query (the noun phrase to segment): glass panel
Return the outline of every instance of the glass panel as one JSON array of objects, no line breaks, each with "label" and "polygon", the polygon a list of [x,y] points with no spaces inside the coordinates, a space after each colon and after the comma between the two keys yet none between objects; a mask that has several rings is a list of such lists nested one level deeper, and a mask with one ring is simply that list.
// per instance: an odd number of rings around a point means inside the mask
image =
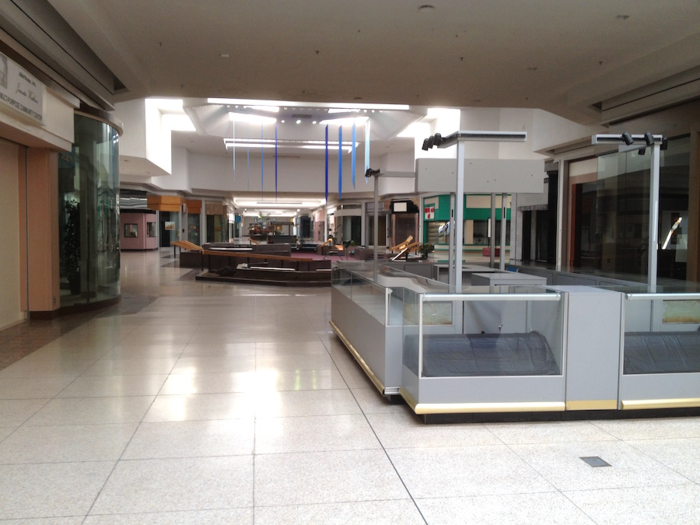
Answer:
[{"label": "glass panel", "polygon": [[352,300],[355,303],[377,320],[384,326],[386,322],[386,288],[375,284],[373,282],[354,276],[352,282]]},{"label": "glass panel", "polygon": [[120,292],[119,275],[119,242],[120,238],[118,197],[119,185],[119,135],[110,125],[77,114],[74,118],[75,140],[71,154],[61,153],[59,157],[59,198],[61,291],[61,306],[106,300],[118,297]]},{"label": "glass panel", "polygon": [[[649,196],[651,149],[642,149],[610,154],[598,157],[597,181],[573,185],[574,233],[573,263],[576,267],[603,275],[645,281],[648,273]],[[669,140],[667,150],[661,151],[660,168],[659,213],[658,235],[659,239],[657,277],[685,280],[687,261],[688,210],[690,146],[690,138],[685,136]]]},{"label": "glass panel", "polygon": [[187,240],[193,244],[200,245],[200,215],[196,214],[188,214],[188,236]]},{"label": "glass panel", "polygon": [[[403,314],[403,363],[414,375],[418,376],[418,351],[419,321],[417,313],[419,308],[419,294],[409,289],[404,289],[403,298],[403,303],[404,307]],[[417,398],[417,392],[412,394]]]},{"label": "glass panel", "polygon": [[678,300],[657,299],[652,295],[639,299],[625,301],[624,374],[640,374],[679,373],[700,372],[700,306],[700,301],[695,298],[682,301],[680,294]]},{"label": "glass panel", "polygon": [[150,237],[157,237],[157,227],[155,222],[148,222],[147,225],[147,236]]},{"label": "glass panel", "polygon": [[128,224],[124,224],[124,237],[127,238],[138,238],[138,224],[130,223],[126,223]]},{"label": "glass panel", "polygon": [[[563,332],[563,303],[556,292],[520,287],[472,287],[465,293],[490,295],[486,299],[454,300],[454,308],[451,302],[426,300],[423,304],[422,377],[518,376],[561,375],[564,343]],[[410,292],[405,300],[404,333],[404,364],[417,374],[420,348],[415,322],[414,312],[418,309],[417,301],[411,300]],[[436,322],[435,311],[427,307],[432,304],[440,311],[463,312],[463,325],[459,323],[451,327]],[[526,294],[544,294],[552,300],[531,300]],[[506,300],[492,300],[497,295],[508,295]]]},{"label": "glass panel", "polygon": [[427,236],[426,242],[432,244],[449,244],[449,230],[447,221],[425,221]]},{"label": "glass panel", "polygon": [[349,298],[352,298],[352,276],[350,272],[338,266],[334,266],[332,269],[332,286]]}]

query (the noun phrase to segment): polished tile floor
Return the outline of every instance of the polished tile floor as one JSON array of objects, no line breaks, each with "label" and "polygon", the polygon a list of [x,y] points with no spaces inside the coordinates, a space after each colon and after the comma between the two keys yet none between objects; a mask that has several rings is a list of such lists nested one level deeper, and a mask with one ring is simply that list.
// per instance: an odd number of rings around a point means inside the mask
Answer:
[{"label": "polished tile floor", "polygon": [[[0,523],[47,524],[173,524],[394,523],[583,524],[700,523],[700,418],[629,421],[423,425],[405,406],[386,403],[329,329],[330,305],[328,289],[294,289],[194,282],[191,271],[174,267],[168,253],[123,253],[122,281],[124,298],[151,297],[137,314],[111,310],[65,333],[0,372]],[[613,466],[593,469],[579,458],[598,455]]]}]

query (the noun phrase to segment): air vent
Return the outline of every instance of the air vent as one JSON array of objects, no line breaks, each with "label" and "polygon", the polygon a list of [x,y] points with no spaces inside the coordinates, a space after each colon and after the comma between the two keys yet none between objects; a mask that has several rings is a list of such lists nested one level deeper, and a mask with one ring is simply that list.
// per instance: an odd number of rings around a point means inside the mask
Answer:
[{"label": "air vent", "polygon": [[294,114],[293,113],[292,118],[297,119],[311,119],[312,117],[312,115],[308,114]]}]

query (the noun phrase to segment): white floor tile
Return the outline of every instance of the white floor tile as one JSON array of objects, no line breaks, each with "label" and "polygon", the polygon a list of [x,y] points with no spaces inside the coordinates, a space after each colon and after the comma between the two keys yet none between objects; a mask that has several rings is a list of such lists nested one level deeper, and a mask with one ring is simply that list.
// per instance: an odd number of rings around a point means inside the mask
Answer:
[{"label": "white floor tile", "polygon": [[570,422],[556,421],[554,422],[539,422],[499,423],[487,424],[486,428],[507,444],[517,445],[522,444],[539,444],[562,443],[590,441],[613,441],[618,440],[615,436],[607,432],[592,422],[586,421],[576,421]]},{"label": "white floor tile", "polygon": [[372,428],[385,448],[459,447],[493,445],[502,445],[501,441],[483,425],[476,424],[426,425],[406,406],[402,406],[399,411],[372,413],[366,415]]},{"label": "white floor tile", "polygon": [[258,393],[256,397],[256,417],[283,417],[325,415],[360,414],[360,409],[349,390],[308,390],[306,391],[287,391]]},{"label": "white floor tile", "polygon": [[92,515],[121,513],[127,510],[131,513],[220,509],[253,506],[253,456],[231,456],[229,457],[141,460],[120,461],[96,501],[90,513]]},{"label": "white floor tile", "polygon": [[99,516],[88,516],[84,522],[77,522],[86,525],[212,525],[253,525],[254,519],[254,513],[252,508],[237,508],[225,510],[185,511],[176,512],[153,512],[134,514],[114,514]]},{"label": "white floor tile", "polygon": [[480,446],[482,447],[392,449],[388,450],[388,454],[411,494],[416,498],[457,497],[519,493],[551,492],[556,489],[506,446]]},{"label": "white floor tile", "polygon": [[313,504],[288,506],[256,507],[255,512],[255,521],[257,525],[300,524],[298,525],[315,524],[340,525],[351,524],[376,525],[421,525],[425,523],[414,503],[409,500],[395,500],[391,501],[368,501],[348,503],[326,504]]},{"label": "white floor tile", "polygon": [[291,505],[361,501],[407,499],[408,495],[383,451],[365,450],[367,451],[351,451],[293,454],[273,454],[256,456],[255,469],[255,500],[257,506]]},{"label": "white floor tile", "polygon": [[113,468],[115,462],[83,462],[79,463],[67,463],[24,465],[0,465],[0,519],[12,519],[42,517],[65,517],[86,515],[89,509]]},{"label": "white floor tile", "polygon": [[470,523],[488,525],[510,525],[533,524],[570,525],[595,525],[593,521],[562,494],[555,492],[529,494],[500,494],[496,496],[480,496],[456,498],[442,498],[420,499],[416,501],[427,522],[431,524],[463,524]]},{"label": "white floor tile", "polygon": [[74,398],[52,399],[30,419],[25,424],[29,426],[89,425],[140,422],[153,401],[154,396],[128,397]]},{"label": "white floor tile", "polygon": [[[584,442],[564,444],[540,445],[512,445],[511,449],[521,457],[559,490],[564,491],[645,486],[683,484],[687,479],[625,443],[617,441],[605,442]],[[597,456],[613,466],[593,468],[579,458]]]},{"label": "white floor tile", "polygon": [[216,373],[188,374],[171,374],[168,378],[160,391],[160,395],[173,395],[217,393],[251,392],[255,390],[256,386],[256,374],[253,370],[248,372]]},{"label": "white floor tile", "polygon": [[58,394],[58,398],[116,397],[135,396],[154,396],[158,394],[168,375],[140,375],[116,376],[80,376]]},{"label": "white floor tile", "polygon": [[254,416],[254,398],[245,393],[226,393],[220,394],[170,395],[157,397],[143,420],[147,422],[201,420],[249,418]]},{"label": "white floor tile", "polygon": [[293,417],[283,418],[257,418],[255,425],[255,448],[256,454],[303,452],[320,452],[338,450],[352,450],[377,449],[381,446],[363,415],[337,415],[330,416]]},{"label": "white floor tile", "polygon": [[695,525],[700,522],[700,487],[690,484],[688,485],[644,487],[577,491],[564,494],[596,523],[602,525],[658,525],[662,524],[673,525]]},{"label": "white floor tile", "polygon": [[122,458],[127,459],[177,458],[215,456],[248,455],[253,454],[254,432],[254,421],[250,419],[233,419],[231,420],[193,421],[142,423],[130,443]]},{"label": "white floor tile", "polygon": [[137,423],[69,426],[46,426],[34,427],[22,426],[0,444],[0,464],[47,463],[91,461],[115,461],[119,459],[136,430]]}]

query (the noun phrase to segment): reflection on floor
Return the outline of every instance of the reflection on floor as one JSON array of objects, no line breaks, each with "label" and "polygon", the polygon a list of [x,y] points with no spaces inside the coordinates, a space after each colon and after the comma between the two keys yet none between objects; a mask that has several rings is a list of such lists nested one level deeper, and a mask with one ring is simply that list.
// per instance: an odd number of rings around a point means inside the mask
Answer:
[{"label": "reflection on floor", "polygon": [[[190,270],[171,266],[166,254],[133,252],[122,254],[122,291],[134,299],[131,310],[115,310],[62,327],[46,340],[37,335],[38,349],[0,372],[0,520],[18,520],[11,523],[105,524],[300,523],[698,523],[700,513],[700,419],[439,425],[425,426],[404,406],[385,402],[329,329],[329,289],[295,289],[196,282],[186,277]],[[594,469],[579,458],[598,456],[612,466]]]}]

